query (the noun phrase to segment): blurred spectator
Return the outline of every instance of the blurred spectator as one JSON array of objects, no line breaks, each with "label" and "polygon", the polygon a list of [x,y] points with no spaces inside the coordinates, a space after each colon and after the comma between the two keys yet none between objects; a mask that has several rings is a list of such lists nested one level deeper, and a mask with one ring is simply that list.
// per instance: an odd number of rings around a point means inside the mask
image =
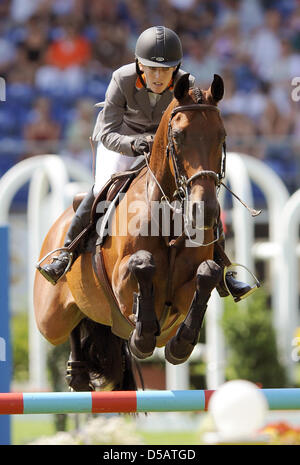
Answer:
[{"label": "blurred spectator", "polygon": [[9,68],[7,72],[7,79],[10,86],[11,87],[17,83],[20,85],[24,84],[25,85],[31,86],[34,84],[35,72],[36,70],[33,64],[29,60],[25,49],[22,44],[16,46],[15,65]]},{"label": "blurred spectator", "polygon": [[96,115],[95,112],[94,102],[89,99],[83,99],[78,101],[76,108],[76,112],[74,115],[73,120],[69,125],[66,130],[65,136],[66,140],[66,149],[62,152],[62,156],[67,158],[74,159],[84,164],[87,168],[91,169],[92,165],[92,154],[90,138],[93,130],[93,123]]},{"label": "blurred spectator", "polygon": [[207,45],[207,41],[204,40],[200,41],[198,39],[191,37],[186,38],[185,45],[187,49],[187,53],[184,58],[183,62],[183,66],[184,70],[191,73],[195,78],[197,84],[202,87],[208,87],[212,81],[214,73],[221,74],[221,70],[220,63],[217,56],[209,52]]},{"label": "blurred spectator", "polygon": [[[0,35],[0,74],[2,77],[5,76],[10,67],[14,62],[16,58],[16,52],[15,45],[10,42],[9,40],[2,36],[2,37]],[[2,25],[0,25],[0,34],[2,35]]]},{"label": "blurred spectator", "polygon": [[222,114],[227,135],[227,142],[228,150],[244,153],[258,157],[262,157],[261,151],[256,146],[257,128],[253,116],[249,110],[250,101],[249,94],[243,91],[240,91],[236,86],[236,81],[233,72],[226,70],[223,75],[225,90],[224,98],[219,104]]},{"label": "blurred spectator", "polygon": [[11,4],[10,6],[11,0],[2,0],[0,3],[0,18],[4,18],[8,16],[9,15]]},{"label": "blurred spectator", "polygon": [[229,113],[223,117],[225,127],[227,134],[227,145],[229,150],[232,151],[246,154],[251,155],[258,158],[262,158],[263,154],[261,149],[258,144],[255,138],[256,134],[256,129],[255,125],[251,119],[247,115],[240,113]]},{"label": "blurred spectator", "polygon": [[[254,95],[259,99],[261,103],[259,108],[257,108],[256,116],[256,123],[259,129],[259,134],[268,138],[272,138],[272,136],[289,135],[291,127],[290,115],[290,111],[280,111],[281,109],[276,104],[276,103],[272,97],[271,91],[272,89],[271,83],[262,82],[259,91]],[[259,106],[259,101],[258,103],[257,107]]]},{"label": "blurred spectator", "polygon": [[115,69],[134,60],[134,56],[128,49],[129,32],[123,25],[113,25],[108,23],[100,22],[97,26],[94,44],[93,45],[93,59],[97,61],[102,67],[109,74]]},{"label": "blurred spectator", "polygon": [[35,14],[43,4],[45,0],[12,0],[11,3],[11,8],[10,12],[12,20],[18,23],[22,23],[26,22],[29,18]]},{"label": "blurred spectator", "polygon": [[118,9],[120,2],[116,0],[105,1],[93,0],[89,0],[89,11],[90,17],[93,22],[105,22],[111,24],[117,24],[118,20]]},{"label": "blurred spectator", "polygon": [[260,0],[241,0],[239,3],[239,14],[238,12],[240,26],[242,31],[247,35],[254,29],[262,25],[264,20],[264,14],[262,6]]},{"label": "blurred spectator", "polygon": [[42,17],[36,16],[32,16],[28,21],[25,28],[24,33],[24,37],[19,44],[22,48],[26,56],[27,60],[38,67],[41,63],[41,60],[46,49],[48,45],[48,37],[47,24]]},{"label": "blurred spectator", "polygon": [[75,93],[79,93],[82,89],[84,85],[84,68],[88,63],[91,57],[91,46],[89,42],[79,30],[80,27],[68,20],[64,25],[61,38],[54,41],[50,44],[45,53],[44,62],[37,72],[36,77],[36,84],[39,89],[52,92],[56,91],[58,87],[61,94],[66,92]]},{"label": "blurred spectator", "polygon": [[46,59],[49,65],[62,70],[76,66],[83,66],[87,64],[91,56],[91,47],[89,42],[79,30],[79,25],[75,24],[70,20],[67,20],[64,25],[61,38],[52,42],[46,52]]},{"label": "blurred spectator", "polygon": [[223,100],[219,104],[222,114],[237,113],[247,113],[247,108],[248,98],[246,93],[242,91],[237,88],[234,73],[231,71],[227,70],[221,75],[223,76],[225,92]]},{"label": "blurred spectator", "polygon": [[57,16],[67,17],[67,15],[70,15],[75,16],[78,18],[82,17],[82,15],[84,11],[84,0],[47,0],[49,4],[49,8],[52,14],[56,15]]},{"label": "blurred spectator", "polygon": [[29,120],[24,127],[24,138],[27,144],[27,156],[33,156],[33,155],[57,153],[57,145],[61,132],[61,128],[59,124],[51,118],[51,100],[41,97],[36,100],[32,111],[29,116]]},{"label": "blurred spectator", "polygon": [[294,76],[300,76],[300,56],[293,47],[291,42],[288,38],[283,38],[280,42],[280,54],[279,59],[272,63],[270,70],[270,81],[274,83],[284,85],[292,80]]},{"label": "blurred spectator", "polygon": [[147,11],[147,2],[142,2],[139,0],[126,0],[126,5],[128,13],[128,19],[129,19],[128,23],[134,36],[133,41],[131,42],[135,43],[137,37],[141,31],[153,25],[149,21],[149,11]]},{"label": "blurred spectator", "polygon": [[226,22],[216,35],[215,39],[213,39],[210,52],[212,56],[216,57],[224,67],[225,64],[228,68],[232,63],[232,65],[236,64],[239,56],[241,44],[238,18],[236,16],[232,16]]},{"label": "blurred spectator", "polygon": [[280,36],[281,20],[279,12],[274,9],[267,11],[265,15],[265,22],[249,39],[249,51],[253,61],[253,63],[257,73],[262,80],[270,80],[271,76],[271,69],[273,65],[280,57]]},{"label": "blurred spectator", "polygon": [[195,0],[168,0],[170,5],[179,10],[183,10],[182,11],[191,9],[194,5],[195,4]]}]

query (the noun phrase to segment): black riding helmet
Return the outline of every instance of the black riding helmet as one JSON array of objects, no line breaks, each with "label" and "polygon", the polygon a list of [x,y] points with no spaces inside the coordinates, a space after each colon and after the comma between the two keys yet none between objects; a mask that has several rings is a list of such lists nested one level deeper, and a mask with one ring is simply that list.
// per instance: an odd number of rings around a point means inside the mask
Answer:
[{"label": "black riding helmet", "polygon": [[139,37],[136,44],[135,55],[138,60],[145,66],[170,67],[178,66],[182,59],[182,47],[181,42],[177,34],[173,31],[163,26],[155,26],[144,31]]},{"label": "black riding helmet", "polygon": [[154,26],[144,31],[139,37],[136,44],[135,52],[137,72],[144,86],[146,86],[142,78],[142,74],[138,65],[138,62],[146,66],[157,67],[172,67],[176,66],[176,69],[173,74],[173,78],[180,67],[183,54],[181,42],[177,34],[170,29],[163,26]]}]

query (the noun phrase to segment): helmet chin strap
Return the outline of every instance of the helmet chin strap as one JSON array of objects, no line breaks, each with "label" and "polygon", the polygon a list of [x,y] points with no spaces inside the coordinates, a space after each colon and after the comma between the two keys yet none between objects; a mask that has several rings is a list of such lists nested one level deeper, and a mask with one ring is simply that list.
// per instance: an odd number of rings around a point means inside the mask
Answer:
[{"label": "helmet chin strap", "polygon": [[147,88],[145,81],[143,77],[143,74],[139,67],[138,63],[138,59],[136,57],[135,63],[136,61],[136,73],[137,73],[141,83],[142,83],[143,87]]}]

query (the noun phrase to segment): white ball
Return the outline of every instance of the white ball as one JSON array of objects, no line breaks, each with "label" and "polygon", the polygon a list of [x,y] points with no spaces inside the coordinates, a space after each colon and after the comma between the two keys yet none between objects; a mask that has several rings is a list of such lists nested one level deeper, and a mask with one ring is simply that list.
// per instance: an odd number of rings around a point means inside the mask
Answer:
[{"label": "white ball", "polygon": [[210,411],[217,429],[222,436],[228,438],[239,438],[248,437],[254,435],[264,424],[268,408],[267,400],[261,391],[254,383],[244,380],[234,380],[225,383],[213,393],[209,401],[208,410]]}]

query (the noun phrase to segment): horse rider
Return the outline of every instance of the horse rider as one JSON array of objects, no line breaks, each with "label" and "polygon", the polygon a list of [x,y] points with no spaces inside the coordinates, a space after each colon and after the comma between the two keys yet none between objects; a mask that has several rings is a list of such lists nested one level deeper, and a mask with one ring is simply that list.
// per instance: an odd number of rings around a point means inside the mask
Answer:
[{"label": "horse rider", "polygon": [[[163,26],[154,26],[144,31],[138,38],[135,50],[135,62],[123,66],[114,72],[106,92],[103,110],[99,112],[92,138],[98,142],[97,148],[94,186],[82,201],[75,214],[65,238],[64,246],[67,247],[89,223],[91,210],[95,197],[113,174],[130,169],[139,163],[144,156],[144,152],[150,152],[150,146],[161,119],[162,114],[173,98],[173,88],[177,81],[185,72],[180,69],[183,54],[181,42],[177,34],[173,31]],[[225,279],[221,282],[217,288],[221,296],[229,295],[228,289],[235,299],[244,298],[253,291],[251,286],[235,279],[235,272],[227,271]],[[51,263],[39,268],[44,277],[54,284],[63,276],[70,262],[70,254],[66,251],[62,251]],[[219,225],[219,243],[224,250],[225,245],[221,219]],[[222,258],[215,249],[214,260],[224,268]],[[78,247],[72,255],[72,264],[81,253]],[[194,86],[194,77],[190,76],[190,87]]]}]

